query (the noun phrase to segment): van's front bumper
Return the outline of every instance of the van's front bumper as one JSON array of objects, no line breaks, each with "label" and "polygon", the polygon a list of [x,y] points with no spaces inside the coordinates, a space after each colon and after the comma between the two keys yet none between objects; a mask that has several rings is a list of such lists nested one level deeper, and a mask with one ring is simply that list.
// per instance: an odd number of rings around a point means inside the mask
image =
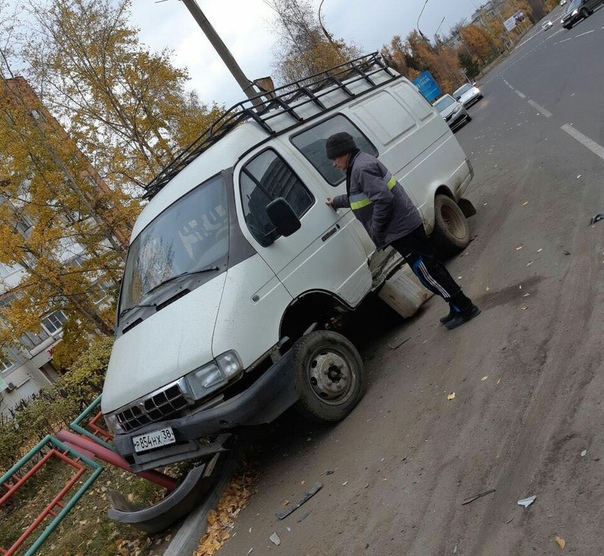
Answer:
[{"label": "van's front bumper", "polygon": [[[230,435],[226,432],[237,427],[263,424],[272,422],[296,402],[299,398],[296,388],[292,362],[293,358],[291,351],[286,354],[247,389],[239,394],[213,407],[197,411],[182,417],[154,423],[132,432],[115,436],[114,443],[117,452],[125,458],[135,472],[143,471],[186,460],[208,457],[215,453],[227,450]],[[176,440],[174,444],[140,453],[135,453],[133,441],[134,437],[166,428],[171,427]],[[215,437],[209,444],[207,439]]]}]

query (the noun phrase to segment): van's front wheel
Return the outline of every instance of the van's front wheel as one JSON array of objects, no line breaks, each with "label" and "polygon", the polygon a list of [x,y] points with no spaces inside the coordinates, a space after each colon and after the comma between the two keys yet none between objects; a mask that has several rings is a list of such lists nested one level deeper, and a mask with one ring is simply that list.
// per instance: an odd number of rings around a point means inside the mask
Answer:
[{"label": "van's front wheel", "polygon": [[436,248],[444,255],[452,255],[461,251],[467,247],[470,241],[470,231],[468,222],[461,209],[455,201],[446,195],[441,194],[437,194],[435,198],[435,223],[433,232],[431,238]]},{"label": "van's front wheel", "polygon": [[364,376],[362,359],[353,344],[342,335],[329,331],[314,331],[301,338],[292,346],[296,386],[300,399],[295,406],[296,410],[307,419],[317,422],[332,423],[337,422],[345,418],[362,398],[364,391]]}]

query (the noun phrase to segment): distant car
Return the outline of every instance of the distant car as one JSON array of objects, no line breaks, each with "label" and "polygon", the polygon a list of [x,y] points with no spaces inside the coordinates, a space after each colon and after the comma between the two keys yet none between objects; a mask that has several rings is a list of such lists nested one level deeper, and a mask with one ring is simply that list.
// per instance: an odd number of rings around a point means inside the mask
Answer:
[{"label": "distant car", "polygon": [[571,29],[573,25],[582,19],[585,19],[591,15],[596,7],[601,4],[604,0],[571,0],[561,21],[562,24],[565,29]]},{"label": "distant car", "polygon": [[561,0],[560,2],[560,6],[564,6],[567,2],[567,0]]},{"label": "distant car", "polygon": [[483,98],[483,96],[479,88],[477,88],[475,84],[466,83],[455,91],[453,94],[454,98],[459,101],[467,108],[469,107]]},{"label": "distant car", "polygon": [[553,26],[553,22],[549,20],[546,20],[542,25],[542,30],[545,31],[547,30]]},{"label": "distant car", "polygon": [[439,111],[439,112],[451,129],[454,131],[472,119],[467,112],[463,104],[448,94],[445,94],[432,105]]}]

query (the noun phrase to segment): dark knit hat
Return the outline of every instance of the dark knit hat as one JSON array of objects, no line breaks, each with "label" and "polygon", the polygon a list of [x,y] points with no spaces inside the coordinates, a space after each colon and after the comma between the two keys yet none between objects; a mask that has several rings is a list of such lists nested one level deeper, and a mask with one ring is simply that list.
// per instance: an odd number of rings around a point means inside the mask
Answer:
[{"label": "dark knit hat", "polygon": [[333,160],[338,157],[351,152],[355,151],[357,147],[352,136],[346,132],[338,132],[329,137],[326,142],[326,154],[328,159]]}]

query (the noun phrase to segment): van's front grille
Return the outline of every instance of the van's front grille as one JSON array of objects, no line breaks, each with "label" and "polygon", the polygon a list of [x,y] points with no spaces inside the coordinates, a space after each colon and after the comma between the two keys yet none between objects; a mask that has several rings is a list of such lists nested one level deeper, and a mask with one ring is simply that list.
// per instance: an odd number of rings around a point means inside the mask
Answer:
[{"label": "van's front grille", "polygon": [[136,401],[122,408],[116,415],[118,421],[127,433],[149,424],[164,420],[175,415],[192,404],[185,394],[181,379]]}]

